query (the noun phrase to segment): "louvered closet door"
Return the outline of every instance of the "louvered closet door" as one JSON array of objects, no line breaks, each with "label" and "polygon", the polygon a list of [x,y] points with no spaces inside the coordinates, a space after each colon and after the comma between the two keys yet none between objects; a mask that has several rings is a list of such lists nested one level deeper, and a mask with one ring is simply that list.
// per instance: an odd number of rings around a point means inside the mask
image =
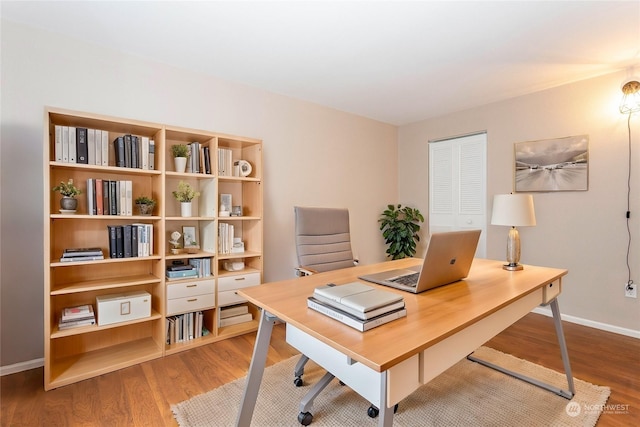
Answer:
[{"label": "louvered closet door", "polygon": [[429,143],[429,221],[430,233],[436,232],[469,229],[481,229],[482,232],[476,256],[485,257],[486,250],[486,132],[462,137],[438,141]]}]

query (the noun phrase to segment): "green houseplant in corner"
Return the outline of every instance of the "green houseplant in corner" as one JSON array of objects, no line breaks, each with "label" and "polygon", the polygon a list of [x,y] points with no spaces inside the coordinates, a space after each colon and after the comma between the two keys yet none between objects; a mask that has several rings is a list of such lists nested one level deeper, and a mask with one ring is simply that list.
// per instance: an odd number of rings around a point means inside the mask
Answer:
[{"label": "green houseplant in corner", "polygon": [[386,253],[392,260],[415,256],[416,248],[417,243],[420,239],[418,233],[424,220],[423,216],[417,208],[403,207],[400,203],[396,206],[392,205],[388,205],[386,210],[384,210],[379,220],[380,226],[385,242],[388,246]]}]

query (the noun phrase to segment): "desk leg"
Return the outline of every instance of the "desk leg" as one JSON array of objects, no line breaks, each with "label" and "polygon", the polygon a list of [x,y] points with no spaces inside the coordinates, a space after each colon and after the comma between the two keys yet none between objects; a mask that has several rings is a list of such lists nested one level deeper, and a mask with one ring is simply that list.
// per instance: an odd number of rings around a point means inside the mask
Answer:
[{"label": "desk leg", "polygon": [[571,399],[575,394],[575,388],[565,339],[557,298],[554,298],[550,304],[552,311],[557,337],[560,347],[564,367],[568,385],[569,391],[561,390],[563,398]]},{"label": "desk leg", "polygon": [[568,384],[569,391],[561,389],[533,378],[521,374],[507,369],[481,359],[477,358],[472,354],[466,357],[469,360],[475,362],[516,378],[550,391],[560,396],[570,400],[575,395],[575,389],[570,364],[565,340],[561,320],[557,299],[553,299],[550,303],[553,315],[557,338],[559,343],[563,362]]},{"label": "desk leg", "polygon": [[387,408],[387,388],[388,374],[386,371],[381,373],[380,405],[379,411],[378,426],[381,427],[391,427],[393,424],[394,408]]},{"label": "desk leg", "polygon": [[277,318],[263,309],[260,315],[260,321],[252,358],[246,381],[245,388],[236,423],[236,427],[249,427],[251,421],[263,375],[273,327]]}]

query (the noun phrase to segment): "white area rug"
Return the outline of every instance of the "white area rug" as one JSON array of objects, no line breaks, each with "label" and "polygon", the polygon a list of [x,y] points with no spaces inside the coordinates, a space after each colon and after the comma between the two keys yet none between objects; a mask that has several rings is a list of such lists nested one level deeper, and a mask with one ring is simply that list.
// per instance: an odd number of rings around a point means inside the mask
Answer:
[{"label": "white area rug", "polygon": [[[402,401],[394,418],[394,426],[422,426],[455,427],[484,426],[509,427],[554,426],[594,427],[610,394],[610,389],[575,379],[576,395],[569,401],[550,392],[464,359]],[[261,427],[300,426],[297,420],[299,401],[314,383],[323,375],[324,371],[312,362],[307,363],[304,376],[305,387],[296,388],[293,384],[293,371],[298,356],[269,367],[265,371],[251,425]],[[244,388],[245,377],[173,406],[175,417],[181,427],[222,426],[234,426]],[[366,413],[369,403],[347,387],[341,386],[335,379],[314,402],[312,426],[360,427],[377,425],[377,419],[369,418]],[[482,346],[474,355],[503,367],[551,384],[567,390],[566,375]]]}]

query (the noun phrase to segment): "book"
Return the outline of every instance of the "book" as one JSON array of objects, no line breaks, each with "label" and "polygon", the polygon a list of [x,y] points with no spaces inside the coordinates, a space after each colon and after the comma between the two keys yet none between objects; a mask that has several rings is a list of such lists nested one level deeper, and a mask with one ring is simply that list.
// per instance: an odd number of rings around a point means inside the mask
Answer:
[{"label": "book", "polygon": [[170,279],[190,278],[199,276],[197,270],[192,268],[192,269],[188,270],[170,271],[166,271],[166,277]]},{"label": "book", "polygon": [[60,125],[55,125],[55,136],[54,143],[55,161],[57,162],[61,162],[63,161],[62,138],[62,128],[64,128]]},{"label": "book", "polygon": [[220,321],[220,327],[230,326],[233,325],[246,322],[253,320],[253,317],[251,313],[244,313],[246,314],[242,314],[225,318],[221,318]]},{"label": "book", "polygon": [[69,161],[69,127],[67,126],[62,126],[62,162],[68,163]]},{"label": "book", "polygon": [[95,129],[87,129],[87,138],[88,164],[96,165],[97,164],[96,154]]},{"label": "book", "polygon": [[341,304],[327,298],[314,294],[314,298],[325,304],[336,308],[362,320],[367,320],[389,312],[404,308],[405,304],[404,300],[399,301],[374,309],[364,312],[354,309],[346,305]]},{"label": "book", "polygon": [[68,163],[77,163],[76,157],[77,151],[76,128],[72,126],[69,126],[68,129],[69,130],[68,149],[69,158]]},{"label": "book", "polygon": [[95,179],[90,178],[86,180],[86,186],[87,208],[87,213],[90,215],[95,215],[97,210],[95,204]]},{"label": "book", "polygon": [[[104,130],[100,131],[95,131],[101,133],[101,148],[102,152],[101,157],[102,162],[101,165],[104,166],[108,166],[109,164],[109,138],[108,131]],[[98,138],[97,134],[96,133],[96,138]]]},{"label": "book", "polygon": [[322,297],[324,301],[331,301],[362,313],[395,303],[399,301],[403,301],[403,296],[393,292],[377,288],[358,282],[353,282],[341,285],[328,284],[314,289],[314,296],[318,297]]},{"label": "book", "polygon": [[98,256],[82,256],[68,257],[64,257],[60,258],[60,262],[71,262],[88,261],[103,260],[105,256],[102,255]]},{"label": "book", "polygon": [[117,226],[108,225],[107,227],[108,231],[109,247],[109,252],[110,258],[117,258],[117,237],[116,230]]},{"label": "book", "polygon": [[61,330],[84,326],[95,325],[96,323],[95,318],[91,318],[87,319],[84,319],[72,321],[64,321],[60,320],[58,325],[58,329]]},{"label": "book", "polygon": [[149,142],[149,152],[148,165],[148,169],[153,170],[155,169],[155,144],[154,140],[150,139]]},{"label": "book", "polygon": [[125,144],[123,136],[118,136],[114,141],[114,147],[116,166],[119,167],[125,167]]},{"label": "book", "polygon": [[94,313],[93,306],[89,304],[77,306],[64,308],[62,311],[61,318],[62,321],[77,320],[85,319],[94,317]]},{"label": "book", "polygon": [[87,128],[76,128],[76,162],[82,164],[88,164],[88,151],[87,132]]},{"label": "book", "polygon": [[248,313],[248,306],[244,305],[239,305],[237,306],[225,307],[220,309],[220,319],[223,319],[244,314]]},{"label": "book", "polygon": [[362,320],[336,308],[320,301],[312,297],[307,297],[307,306],[312,309],[336,320],[359,331],[364,332],[392,321],[406,316],[407,313],[406,308],[398,309],[376,317],[366,320]]},{"label": "book", "polygon": [[98,256],[103,255],[102,249],[98,247],[92,247],[90,248],[70,248],[64,249],[63,257],[86,256]]}]

